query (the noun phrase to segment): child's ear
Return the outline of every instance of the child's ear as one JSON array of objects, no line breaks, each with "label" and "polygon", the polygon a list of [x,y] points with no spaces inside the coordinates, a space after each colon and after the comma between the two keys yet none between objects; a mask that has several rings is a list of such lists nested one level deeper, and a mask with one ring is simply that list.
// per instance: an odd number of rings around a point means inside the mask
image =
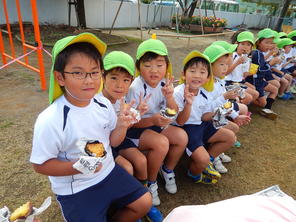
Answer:
[{"label": "child's ear", "polygon": [[64,76],[63,76],[61,72],[55,71],[54,72],[54,76],[56,80],[60,86],[64,86],[65,84]]}]

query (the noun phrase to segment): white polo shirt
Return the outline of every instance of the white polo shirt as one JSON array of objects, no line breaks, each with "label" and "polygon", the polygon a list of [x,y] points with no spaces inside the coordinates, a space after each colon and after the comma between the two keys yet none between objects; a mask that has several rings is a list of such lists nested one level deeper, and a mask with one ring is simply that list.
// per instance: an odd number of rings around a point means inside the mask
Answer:
[{"label": "white polo shirt", "polygon": [[110,145],[109,139],[111,131],[115,128],[117,119],[112,106],[108,99],[98,95],[93,99],[87,107],[77,107],[68,102],[63,95],[59,98],[39,115],[36,121],[34,130],[32,151],[30,161],[36,164],[42,164],[48,160],[56,158],[59,160],[67,162],[76,162],[79,158],[81,154],[75,143],[82,138],[86,138],[90,140],[97,140],[103,143],[108,156],[103,161],[101,170],[91,175],[78,174],[69,176],[49,176],[53,192],[59,195],[68,195],[76,193],[100,182],[111,172],[115,165]]},{"label": "white polo shirt", "polygon": [[[283,63],[286,63],[288,59],[293,57],[293,53],[291,49],[289,53],[284,53],[285,61],[284,59],[285,62]],[[283,68],[286,69],[287,69],[294,66],[294,63],[290,63]]]},{"label": "white polo shirt", "polygon": [[[225,77],[225,80],[237,82],[241,82],[243,80],[243,76],[244,72],[249,72],[250,63],[249,59],[246,63],[240,64],[237,66],[236,66],[234,70]],[[233,63],[235,63],[241,56],[238,55],[237,52],[234,52],[233,55]]]},{"label": "white polo shirt", "polygon": [[[225,80],[217,77],[215,77],[214,90],[210,92],[206,91],[206,95],[208,98],[210,102],[211,106],[211,112],[214,112],[216,108],[226,103],[228,100],[224,98],[224,94],[226,91],[225,84]],[[233,119],[237,118],[239,114],[239,112],[235,111],[233,111],[229,116]]]},{"label": "white polo shirt", "polygon": [[[202,122],[201,117],[202,119],[202,115],[208,112],[211,112],[211,109],[209,101],[207,97],[203,88],[200,88],[197,95],[194,98],[190,115],[189,119],[187,120],[185,124],[191,124],[200,125]],[[174,92],[174,97],[179,109],[179,112],[183,111],[185,105],[185,101],[184,94],[185,84],[182,84],[175,87]],[[178,125],[177,123],[174,124]]]},{"label": "white polo shirt", "polygon": [[165,98],[162,93],[161,89],[165,84],[165,79],[161,80],[155,88],[153,88],[146,83],[144,79],[140,76],[133,81],[131,85],[128,93],[126,97],[126,100],[129,104],[132,100],[136,100],[135,106],[136,108],[139,104],[139,100],[141,93],[144,98],[150,94],[151,94],[151,96],[147,102],[149,109],[142,117],[143,118],[147,118],[152,116],[155,114],[160,112],[160,110],[166,107],[166,102]]}]

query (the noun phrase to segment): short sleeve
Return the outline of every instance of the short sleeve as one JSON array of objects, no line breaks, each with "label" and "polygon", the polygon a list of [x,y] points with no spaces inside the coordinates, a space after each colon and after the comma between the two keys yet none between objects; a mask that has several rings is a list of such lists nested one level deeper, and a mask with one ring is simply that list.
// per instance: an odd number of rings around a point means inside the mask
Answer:
[{"label": "short sleeve", "polygon": [[174,97],[175,101],[178,106],[179,112],[183,111],[184,107],[185,100],[184,97],[184,91],[182,94],[182,90],[177,88],[175,88],[174,91]]},{"label": "short sleeve", "polygon": [[114,130],[116,126],[117,120],[117,116],[115,111],[113,107],[109,107],[108,109],[110,110],[109,113],[109,118],[110,122],[109,127],[110,125],[110,131]]},{"label": "short sleeve", "polygon": [[50,159],[57,158],[59,153],[62,146],[62,137],[61,132],[59,132],[57,127],[48,120],[49,119],[45,120],[43,118],[39,116],[36,122],[34,127],[33,140],[32,151],[30,159],[30,162],[37,164],[42,164],[48,160]]}]

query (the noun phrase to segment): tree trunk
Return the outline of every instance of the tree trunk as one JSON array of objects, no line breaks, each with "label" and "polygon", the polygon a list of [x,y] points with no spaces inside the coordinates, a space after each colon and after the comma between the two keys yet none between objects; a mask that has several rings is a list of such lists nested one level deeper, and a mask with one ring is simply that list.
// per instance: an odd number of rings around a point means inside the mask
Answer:
[{"label": "tree trunk", "polygon": [[86,28],[86,20],[85,15],[84,0],[77,0],[77,6],[76,10],[78,18],[78,27],[83,29]]},{"label": "tree trunk", "polygon": [[190,8],[190,10],[188,14],[188,17],[192,17],[194,13],[195,9],[197,5],[197,2],[199,1],[196,0],[192,2],[189,8]]},{"label": "tree trunk", "polygon": [[279,32],[281,31],[281,27],[283,22],[284,17],[286,14],[288,9],[291,2],[291,0],[284,0],[283,7],[280,13],[280,17],[277,23],[275,30]]}]

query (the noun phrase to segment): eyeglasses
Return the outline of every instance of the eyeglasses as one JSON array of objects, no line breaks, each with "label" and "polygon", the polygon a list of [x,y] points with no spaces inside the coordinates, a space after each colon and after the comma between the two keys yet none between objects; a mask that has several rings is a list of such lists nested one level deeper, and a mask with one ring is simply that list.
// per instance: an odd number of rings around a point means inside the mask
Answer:
[{"label": "eyeglasses", "polygon": [[73,77],[73,78],[81,80],[87,78],[88,75],[93,79],[97,80],[98,79],[101,77],[101,72],[96,71],[94,72],[78,72],[80,71],[72,72],[68,72],[64,71],[63,73],[67,74],[71,74]]}]

